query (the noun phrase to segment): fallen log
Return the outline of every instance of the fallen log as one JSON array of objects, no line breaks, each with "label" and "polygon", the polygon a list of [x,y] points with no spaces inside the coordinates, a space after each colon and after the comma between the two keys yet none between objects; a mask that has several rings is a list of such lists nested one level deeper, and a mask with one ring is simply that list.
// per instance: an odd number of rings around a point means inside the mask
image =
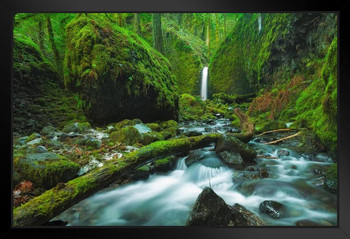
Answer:
[{"label": "fallen log", "polygon": [[257,137],[260,136],[271,133],[278,132],[283,132],[295,130],[297,129],[293,129],[287,128],[285,129],[278,129],[274,130],[266,131],[260,134],[256,135]]},{"label": "fallen log", "polygon": [[273,144],[286,140],[297,136],[300,135],[301,132],[298,132],[298,133],[285,137],[277,140],[268,142],[269,143],[265,143],[263,144],[270,145],[268,144]]},{"label": "fallen log", "polygon": [[40,226],[70,207],[82,200],[88,197],[131,172],[137,167],[141,166],[155,159],[166,156],[176,154],[187,152],[193,149],[204,147],[211,143],[216,141],[222,134],[207,134],[200,136],[181,138],[155,142],[128,154],[123,158],[110,161],[104,166],[65,183],[60,183],[55,187],[34,198],[28,202],[13,210],[13,226]]}]

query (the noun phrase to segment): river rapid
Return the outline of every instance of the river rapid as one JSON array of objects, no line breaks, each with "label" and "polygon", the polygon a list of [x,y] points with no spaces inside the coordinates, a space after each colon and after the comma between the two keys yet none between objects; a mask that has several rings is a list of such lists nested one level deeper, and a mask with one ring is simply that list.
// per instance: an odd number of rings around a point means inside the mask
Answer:
[{"label": "river rapid", "polygon": [[[319,154],[311,160],[307,155],[301,154],[289,149],[274,145],[267,145],[260,143],[254,138],[248,143],[259,153],[268,157],[256,159],[257,165],[241,170],[237,170],[227,167],[213,150],[214,144],[195,151],[201,155],[199,161],[186,166],[186,160],[189,156],[179,157],[175,169],[166,173],[153,173],[148,179],[131,182],[119,186],[113,185],[87,198],[63,212],[51,220],[60,220],[68,222],[67,226],[184,226],[192,207],[198,196],[205,187],[209,186],[229,205],[239,203],[263,219],[267,226],[295,226],[297,222],[304,220],[310,220],[320,225],[327,226],[337,226],[337,196],[319,187],[320,177],[315,171],[320,170],[325,170],[332,164],[332,160],[327,154]],[[194,131],[203,133],[216,132],[224,133],[232,129],[228,119],[218,119],[211,123],[193,122],[180,124],[180,130],[184,132]],[[287,211],[282,218],[273,218],[259,210],[260,203],[266,200],[272,200],[286,205]],[[263,167],[268,173],[268,177],[260,177],[257,171]],[[281,155],[279,150],[288,151],[288,155]]]}]

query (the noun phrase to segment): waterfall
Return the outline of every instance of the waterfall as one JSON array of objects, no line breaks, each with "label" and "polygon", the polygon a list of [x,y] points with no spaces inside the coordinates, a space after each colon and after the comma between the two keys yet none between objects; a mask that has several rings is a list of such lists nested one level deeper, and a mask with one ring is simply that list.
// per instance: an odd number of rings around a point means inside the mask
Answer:
[{"label": "waterfall", "polygon": [[206,100],[207,98],[207,94],[208,88],[207,84],[208,74],[208,67],[206,67],[208,66],[204,67],[202,71],[201,86],[201,98],[202,100]]},{"label": "waterfall", "polygon": [[260,33],[262,27],[261,24],[261,19],[262,21],[261,16],[259,13],[258,22],[258,28]]}]

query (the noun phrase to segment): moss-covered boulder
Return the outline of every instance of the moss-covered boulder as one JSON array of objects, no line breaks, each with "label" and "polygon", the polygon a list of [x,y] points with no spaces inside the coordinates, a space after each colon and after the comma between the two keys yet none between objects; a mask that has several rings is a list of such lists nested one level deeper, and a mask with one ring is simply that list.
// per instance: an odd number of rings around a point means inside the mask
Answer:
[{"label": "moss-covered boulder", "polygon": [[115,122],[128,118],[138,118],[145,122],[151,122],[157,120],[177,119],[178,104],[177,89],[175,78],[171,71],[169,62],[158,52],[151,47],[142,39],[127,30],[111,24],[104,19],[92,14],[87,16],[82,14],[71,21],[66,27],[67,41],[67,49],[65,57],[65,83],[68,88],[82,95],[87,115],[93,122],[101,124]]},{"label": "moss-covered boulder", "polygon": [[44,56],[37,45],[29,38],[15,33],[13,40],[13,122],[13,129],[14,133],[25,134],[29,134],[35,131],[39,132],[44,126],[51,125],[62,127],[68,120],[85,118],[82,111],[78,106],[75,96],[71,92],[64,90],[63,82],[60,78],[58,73],[50,62]]},{"label": "moss-covered boulder", "polygon": [[164,140],[164,138],[162,134],[158,132],[148,132],[150,133],[146,133],[142,135],[142,143],[143,145],[147,145],[156,141],[163,140]]},{"label": "moss-covered boulder", "polygon": [[142,138],[142,136],[136,128],[132,126],[128,126],[124,128],[122,128],[120,129],[111,133],[109,137],[111,141],[116,143],[117,142],[123,143],[127,145],[133,145],[136,143],[137,143],[141,142]]},{"label": "moss-covered boulder", "polygon": [[64,126],[63,131],[64,132],[68,133],[72,132],[79,133],[83,133],[92,128],[89,122],[72,122],[74,123],[70,123]]},{"label": "moss-covered boulder", "polygon": [[26,157],[20,158],[14,162],[14,167],[25,179],[30,181],[36,184],[36,186],[41,187],[48,189],[52,187],[61,182],[66,182],[76,177],[80,167],[79,164],[73,162],[59,155],[49,152],[44,153],[28,154]]}]

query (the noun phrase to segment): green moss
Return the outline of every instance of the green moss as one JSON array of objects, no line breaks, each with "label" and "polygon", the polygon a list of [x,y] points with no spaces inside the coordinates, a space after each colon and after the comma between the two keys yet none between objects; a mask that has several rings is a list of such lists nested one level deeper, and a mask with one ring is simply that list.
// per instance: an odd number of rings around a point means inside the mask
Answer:
[{"label": "green moss", "polygon": [[335,38],[330,46],[323,65],[323,77],[328,77],[327,79],[315,77],[313,81],[300,95],[296,102],[296,110],[298,114],[297,119],[306,121],[309,127],[311,127],[321,141],[333,154],[336,152],[337,144],[337,123],[336,119],[337,113],[337,68],[335,63],[336,61],[336,51],[335,51],[337,39]]},{"label": "green moss", "polygon": [[54,186],[60,182],[65,182],[75,177],[80,167],[79,165],[61,156],[51,153],[41,153],[39,154],[30,154],[25,158],[21,158],[15,162],[14,167],[18,169],[20,173],[23,177],[41,187],[50,188]]},{"label": "green moss", "polygon": [[142,139],[142,137],[138,130],[132,126],[127,126],[111,133],[109,137],[112,142],[116,143],[118,142],[123,143],[129,145],[133,145],[136,143],[140,142]]},{"label": "green moss", "polygon": [[83,133],[92,128],[89,122],[72,122],[74,123],[70,123],[64,126],[63,131],[67,133],[72,132],[79,133]]},{"label": "green moss", "polygon": [[[147,117],[143,110],[152,110],[159,113],[164,110],[162,118],[177,118],[177,90],[175,76],[171,73],[169,61],[141,38],[125,29],[119,27],[115,24],[111,25],[109,21],[103,18],[92,15],[86,16],[82,14],[71,21],[67,26],[67,49],[65,57],[65,83],[68,88],[83,94],[84,100],[90,103],[90,109],[86,109],[90,118],[102,122],[120,118],[127,114],[133,117]],[[102,86],[109,89],[102,94],[98,91]],[[106,109],[101,107],[100,101],[109,101],[103,105]],[[130,105],[126,112],[125,105]]]},{"label": "green moss", "polygon": [[148,127],[153,131],[160,132],[161,130],[161,128],[159,124],[157,123],[146,123],[145,125]]}]

